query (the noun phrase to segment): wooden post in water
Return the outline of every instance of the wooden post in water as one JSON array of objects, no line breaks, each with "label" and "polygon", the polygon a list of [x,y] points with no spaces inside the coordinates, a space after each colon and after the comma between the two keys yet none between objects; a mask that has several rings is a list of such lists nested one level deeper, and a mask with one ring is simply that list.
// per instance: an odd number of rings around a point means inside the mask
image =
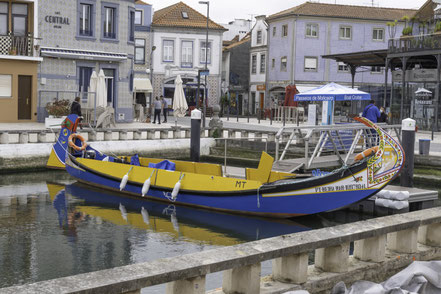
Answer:
[{"label": "wooden post in water", "polygon": [[400,180],[401,186],[406,187],[413,187],[413,181],[414,159],[415,133],[416,127],[416,121],[410,118],[402,120],[402,144],[405,154],[405,160],[403,169],[400,176]]}]

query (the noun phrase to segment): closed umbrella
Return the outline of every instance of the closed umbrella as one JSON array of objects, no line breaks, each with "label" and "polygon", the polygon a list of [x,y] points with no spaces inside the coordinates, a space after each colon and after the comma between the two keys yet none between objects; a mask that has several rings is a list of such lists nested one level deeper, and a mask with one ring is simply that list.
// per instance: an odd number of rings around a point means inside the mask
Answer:
[{"label": "closed umbrella", "polygon": [[96,107],[98,107],[100,106],[105,108],[107,105],[107,88],[106,86],[105,75],[102,69],[99,72],[97,80],[96,97]]},{"label": "closed umbrella", "polygon": [[95,107],[96,93],[97,87],[97,83],[98,77],[95,71],[93,71],[91,75],[89,84],[88,93],[87,108],[90,109],[94,109]]},{"label": "closed umbrella", "polygon": [[175,89],[173,101],[173,114],[175,117],[175,124],[177,124],[177,117],[184,117],[188,108],[188,105],[185,96],[182,83],[183,83],[181,78],[178,74],[175,80]]}]

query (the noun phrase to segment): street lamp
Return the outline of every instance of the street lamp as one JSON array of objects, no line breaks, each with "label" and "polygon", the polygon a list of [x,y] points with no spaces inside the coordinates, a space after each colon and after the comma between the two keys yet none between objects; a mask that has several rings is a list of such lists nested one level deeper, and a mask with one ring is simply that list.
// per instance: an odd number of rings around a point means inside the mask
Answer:
[{"label": "street lamp", "polygon": [[149,106],[149,116],[151,120],[152,109],[153,91],[153,63],[152,56],[153,58],[153,53],[156,49],[156,46],[152,46],[150,54],[150,80],[152,87],[152,92],[150,93]]},{"label": "street lamp", "polygon": [[[207,5],[207,13],[206,32],[205,52],[205,70],[209,69],[208,68],[208,43],[209,23],[209,1],[199,1],[199,4],[202,4]],[[206,114],[207,86],[207,75],[205,75],[205,87],[203,105],[203,128],[205,129],[206,124],[205,119]]]}]

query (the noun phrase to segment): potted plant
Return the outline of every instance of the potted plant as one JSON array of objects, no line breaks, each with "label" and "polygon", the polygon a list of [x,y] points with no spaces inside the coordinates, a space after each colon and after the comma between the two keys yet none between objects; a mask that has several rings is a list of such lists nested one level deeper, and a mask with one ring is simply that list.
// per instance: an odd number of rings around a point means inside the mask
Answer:
[{"label": "potted plant", "polygon": [[17,51],[16,47],[11,47],[9,51],[9,55],[17,55]]},{"label": "potted plant", "polygon": [[70,105],[70,101],[66,99],[62,99],[60,100],[56,98],[54,98],[52,102],[47,103],[45,108],[49,116],[45,118],[45,124],[46,128],[60,128],[63,121],[70,112],[69,105]]}]

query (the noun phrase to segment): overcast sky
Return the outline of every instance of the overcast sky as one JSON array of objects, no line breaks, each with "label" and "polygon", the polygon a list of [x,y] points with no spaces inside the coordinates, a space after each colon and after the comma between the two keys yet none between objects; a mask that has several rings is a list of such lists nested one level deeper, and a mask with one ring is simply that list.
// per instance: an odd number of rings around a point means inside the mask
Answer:
[{"label": "overcast sky", "polygon": [[[216,22],[221,23],[227,23],[232,20],[242,18],[251,19],[251,16],[260,15],[269,15],[296,6],[305,2],[305,0],[210,0],[210,18]],[[375,6],[399,8],[410,8],[417,9],[427,0],[319,0],[320,3],[330,3],[360,5],[371,6],[373,1]],[[144,0],[148,3],[153,5],[153,9],[157,10],[179,2],[179,0]],[[202,13],[206,15],[206,6],[198,3],[200,0],[183,0],[183,2]]]}]

